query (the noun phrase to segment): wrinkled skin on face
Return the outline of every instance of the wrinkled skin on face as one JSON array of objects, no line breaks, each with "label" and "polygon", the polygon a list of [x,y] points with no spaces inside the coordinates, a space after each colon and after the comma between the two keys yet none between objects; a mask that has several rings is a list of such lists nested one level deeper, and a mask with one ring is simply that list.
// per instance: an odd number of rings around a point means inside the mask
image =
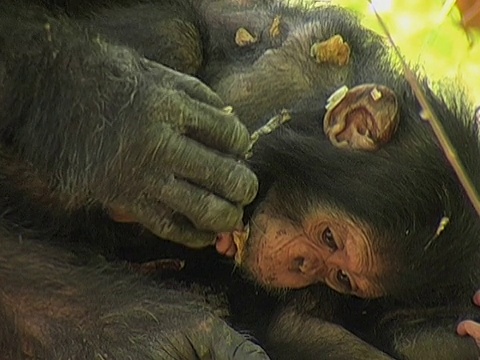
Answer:
[{"label": "wrinkled skin on face", "polygon": [[300,223],[294,221],[271,211],[266,200],[256,211],[250,222],[249,236],[234,244],[235,235],[227,234],[220,236],[217,242],[217,250],[227,256],[234,256],[241,249],[241,256],[234,259],[257,282],[268,288],[301,288],[317,283],[324,283],[339,292],[365,298],[375,298],[384,294],[378,280],[381,269],[380,261],[373,250],[370,239],[370,233],[366,226],[337,211],[327,208],[315,210]]},{"label": "wrinkled skin on face", "polygon": [[252,221],[252,230],[250,240],[246,245],[245,265],[258,281],[268,286],[298,288],[321,282],[342,293],[352,294],[362,297],[376,297],[381,295],[381,290],[374,282],[379,269],[367,236],[354,222],[332,216],[330,212],[314,213],[299,226],[285,219],[269,216],[268,210],[259,212]]}]

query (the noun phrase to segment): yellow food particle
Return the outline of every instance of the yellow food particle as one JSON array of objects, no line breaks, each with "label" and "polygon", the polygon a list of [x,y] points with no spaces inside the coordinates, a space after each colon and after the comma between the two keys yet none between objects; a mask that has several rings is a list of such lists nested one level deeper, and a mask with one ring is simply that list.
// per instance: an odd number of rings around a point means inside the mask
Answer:
[{"label": "yellow food particle", "polygon": [[258,39],[247,30],[245,28],[241,27],[236,31],[235,38],[235,42],[238,46],[242,47],[250,45],[256,43]]},{"label": "yellow food particle", "polygon": [[343,39],[340,35],[335,35],[327,40],[320,42],[315,43],[311,46],[310,51],[310,56],[314,58],[317,62],[322,63],[328,63],[340,66],[344,66],[348,64],[350,56],[351,51],[349,46]]},{"label": "yellow food particle", "polygon": [[244,254],[247,242],[249,235],[249,227],[250,226],[246,225],[243,231],[234,231],[232,235],[233,235],[233,240],[237,248],[237,251],[235,255],[235,261],[237,265],[241,265],[242,262],[244,257]]},{"label": "yellow food particle", "polygon": [[281,33],[280,28],[281,20],[281,16],[279,15],[277,15],[274,19],[271,26],[269,30],[269,33],[270,37],[274,38],[278,37]]}]

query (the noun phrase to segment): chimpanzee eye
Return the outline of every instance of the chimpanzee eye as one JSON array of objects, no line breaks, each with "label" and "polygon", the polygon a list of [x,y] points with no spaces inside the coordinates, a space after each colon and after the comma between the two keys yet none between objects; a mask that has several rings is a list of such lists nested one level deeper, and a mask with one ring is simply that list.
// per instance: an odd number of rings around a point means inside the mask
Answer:
[{"label": "chimpanzee eye", "polygon": [[336,245],[335,239],[330,229],[330,228],[327,227],[323,232],[322,235],[322,239],[324,242],[331,250],[336,251],[338,248],[337,243]]},{"label": "chimpanzee eye", "polygon": [[342,270],[338,270],[336,276],[337,280],[346,291],[349,292],[352,290],[352,285],[349,277],[347,273]]}]

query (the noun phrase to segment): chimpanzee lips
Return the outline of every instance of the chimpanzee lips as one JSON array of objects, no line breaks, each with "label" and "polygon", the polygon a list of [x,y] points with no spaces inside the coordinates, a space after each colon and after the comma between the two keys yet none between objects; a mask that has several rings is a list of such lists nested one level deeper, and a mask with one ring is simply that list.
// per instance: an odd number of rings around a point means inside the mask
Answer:
[{"label": "chimpanzee lips", "polygon": [[235,262],[238,266],[243,262],[245,255],[245,251],[247,242],[249,235],[249,227],[250,226],[246,225],[243,230],[236,230],[232,232],[228,233],[222,233],[218,234],[215,246],[218,253],[228,257],[235,257]]},{"label": "chimpanzee lips", "polygon": [[221,233],[217,235],[217,239],[215,245],[218,253],[222,255],[227,257],[231,257],[235,256],[235,262],[238,266],[243,262],[245,254],[245,250],[249,234],[250,233],[248,224],[243,230],[237,230],[230,232]]}]

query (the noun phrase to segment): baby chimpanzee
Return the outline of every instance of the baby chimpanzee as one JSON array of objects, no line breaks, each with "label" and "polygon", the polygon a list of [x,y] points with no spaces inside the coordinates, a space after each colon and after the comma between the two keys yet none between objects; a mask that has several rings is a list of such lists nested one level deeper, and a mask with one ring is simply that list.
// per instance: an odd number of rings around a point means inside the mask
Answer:
[{"label": "baby chimpanzee", "polygon": [[[95,252],[116,253],[121,246],[141,245],[150,238],[139,226],[119,223],[133,220],[161,237],[193,247],[214,243],[212,232],[240,230],[241,206],[251,201],[257,189],[254,175],[233,156],[220,155],[221,150],[242,157],[249,147],[248,137],[236,116],[252,131],[276,115],[289,122],[254,144],[247,164],[259,178],[259,194],[243,218],[251,229],[247,241],[238,241],[237,262],[252,279],[268,288],[309,288],[291,293],[264,331],[256,334],[271,357],[290,359],[387,359],[389,355],[409,359],[478,359],[478,350],[473,340],[455,336],[456,321],[477,314],[468,299],[480,282],[480,222],[420,112],[420,106],[380,38],[363,28],[348,12],[331,6],[311,10],[245,1],[27,1],[8,1],[0,3],[0,202],[1,209],[0,296],[1,313],[0,344],[5,358],[142,358],[266,358],[261,349],[227,326],[218,310],[222,307],[200,291],[149,283],[90,255]],[[426,89],[429,99],[473,181],[478,188],[479,146],[468,106],[460,99],[438,98]],[[216,248],[232,255],[234,235],[222,234]],[[213,263],[204,262],[213,279],[216,275]],[[211,87],[216,94],[187,74],[193,75]],[[159,249],[167,243],[157,239]]]}]

